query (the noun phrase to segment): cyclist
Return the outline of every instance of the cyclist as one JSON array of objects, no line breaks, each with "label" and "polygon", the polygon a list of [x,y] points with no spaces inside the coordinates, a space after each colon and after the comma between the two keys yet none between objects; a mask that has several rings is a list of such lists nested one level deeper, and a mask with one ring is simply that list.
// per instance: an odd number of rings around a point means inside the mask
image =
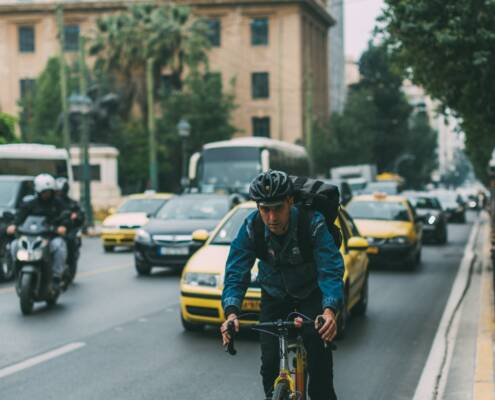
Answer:
[{"label": "cyclist", "polygon": [[[318,330],[308,330],[302,335],[308,356],[309,392],[310,400],[336,400],[333,382],[333,363],[331,350],[326,350],[323,341],[332,341],[336,334],[336,316],[342,304],[343,296],[343,259],[327,227],[322,214],[314,212],[311,222],[311,243],[313,251],[313,260],[309,264],[303,260],[298,244],[297,221],[301,211],[294,203],[292,181],[285,172],[270,170],[258,175],[250,185],[250,198],[257,203],[258,210],[247,217],[232,244],[226,266],[222,303],[226,319],[221,328],[224,346],[229,343],[230,337],[227,331],[227,326],[230,321],[234,321],[235,331],[239,331],[239,316],[242,302],[250,281],[250,271],[256,259],[256,251],[253,225],[258,213],[264,224],[264,233],[268,251],[267,260],[259,263],[258,281],[261,287],[261,303],[260,322],[267,322],[286,318],[294,309],[314,320],[321,314],[325,322]],[[266,397],[270,400],[273,390],[273,384],[278,374],[279,366],[279,351],[277,338],[265,333],[260,333],[261,353],[261,374]]]}]

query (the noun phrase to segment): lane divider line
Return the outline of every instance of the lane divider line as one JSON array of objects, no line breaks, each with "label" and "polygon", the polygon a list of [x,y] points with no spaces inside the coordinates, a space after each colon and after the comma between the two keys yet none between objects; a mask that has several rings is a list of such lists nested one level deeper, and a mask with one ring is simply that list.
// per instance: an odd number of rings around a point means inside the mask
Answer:
[{"label": "lane divider line", "polygon": [[79,349],[87,345],[83,342],[75,342],[60,347],[51,351],[41,354],[20,362],[4,368],[0,369],[0,379],[37,365],[48,361]]},{"label": "lane divider line", "polygon": [[[450,294],[443,313],[422,373],[414,394],[413,400],[433,400],[437,399],[446,382],[446,376],[442,381],[442,376],[448,365],[447,361],[450,361],[452,356],[449,352],[453,352],[453,346],[448,343],[456,338],[452,334],[458,329],[458,321],[455,317],[469,286],[471,274],[476,257],[474,249],[479,233],[482,219],[478,218],[475,223],[471,231],[468,242],[465,248],[464,255],[455,278]],[[455,328],[451,331],[452,326]]]}]

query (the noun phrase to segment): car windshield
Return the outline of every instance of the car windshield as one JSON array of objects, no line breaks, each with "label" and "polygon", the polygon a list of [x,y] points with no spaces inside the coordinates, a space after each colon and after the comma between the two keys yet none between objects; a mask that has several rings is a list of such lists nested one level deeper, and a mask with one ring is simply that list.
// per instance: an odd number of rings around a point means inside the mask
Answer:
[{"label": "car windshield", "polygon": [[218,231],[214,238],[212,239],[211,244],[222,244],[229,245],[237,235],[241,226],[245,220],[247,216],[255,210],[254,208],[238,208],[222,226]]},{"label": "car windshield", "polygon": [[352,201],[346,208],[347,212],[355,219],[385,220],[390,221],[410,221],[408,210],[404,204],[400,202],[370,201]]},{"label": "car windshield", "polygon": [[4,180],[5,181],[0,180],[0,206],[14,207],[15,203],[17,190],[18,190],[19,182],[14,181]]},{"label": "car windshield", "polygon": [[426,197],[411,197],[409,199],[411,203],[415,208],[420,209],[441,209],[441,207],[437,199],[436,198]]},{"label": "car windshield", "polygon": [[363,189],[362,193],[365,194],[372,194],[378,192],[385,193],[390,195],[394,195],[398,193],[398,187],[396,183],[394,182],[371,182],[367,184],[367,186]]},{"label": "car windshield", "polygon": [[229,211],[229,202],[227,197],[216,197],[190,196],[186,197],[178,196],[171,200],[161,209],[157,215],[157,218],[164,219],[175,219],[179,220],[196,219],[202,219],[219,220]]},{"label": "car windshield", "polygon": [[154,214],[168,201],[165,199],[159,199],[153,198],[155,199],[132,199],[128,200],[118,208],[117,213],[126,213],[143,212],[147,214]]},{"label": "car windshield", "polygon": [[458,205],[457,199],[457,195],[453,193],[438,193],[436,195],[440,201],[440,202],[446,206],[453,207],[451,206],[457,207]]}]

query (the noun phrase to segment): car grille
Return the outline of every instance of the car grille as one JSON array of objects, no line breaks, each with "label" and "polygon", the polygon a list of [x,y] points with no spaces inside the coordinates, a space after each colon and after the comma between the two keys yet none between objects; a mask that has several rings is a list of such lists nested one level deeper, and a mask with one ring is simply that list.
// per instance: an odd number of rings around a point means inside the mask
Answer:
[{"label": "car grille", "polygon": [[210,317],[217,318],[219,317],[219,313],[217,309],[213,308],[202,307],[192,306],[186,306],[187,311],[189,314],[206,317]]},{"label": "car grille", "polygon": [[152,238],[155,243],[160,244],[179,244],[183,245],[192,243],[192,235],[153,235]]},{"label": "car grille", "polygon": [[122,229],[137,229],[141,227],[140,225],[120,225],[119,228]]}]

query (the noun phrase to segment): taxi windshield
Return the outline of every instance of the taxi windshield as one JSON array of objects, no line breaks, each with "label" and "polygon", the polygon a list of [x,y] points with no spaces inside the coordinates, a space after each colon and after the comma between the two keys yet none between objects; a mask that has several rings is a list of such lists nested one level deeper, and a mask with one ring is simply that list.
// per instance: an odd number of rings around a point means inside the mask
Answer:
[{"label": "taxi windshield", "polygon": [[223,224],[214,237],[211,242],[211,244],[216,244],[229,245],[234,239],[237,235],[239,231],[247,216],[255,210],[254,208],[239,208],[233,213],[227,221]]},{"label": "taxi windshield", "polygon": [[400,202],[370,201],[352,201],[346,208],[349,214],[355,219],[383,220],[392,221],[410,221],[408,210],[404,204]]},{"label": "taxi windshield", "polygon": [[164,219],[186,220],[191,219],[202,219],[219,220],[229,211],[229,201],[227,197],[203,197],[197,198],[194,196],[178,196],[171,200],[161,209],[157,215],[157,218]]},{"label": "taxi windshield", "polygon": [[155,199],[131,199],[125,202],[117,211],[119,213],[127,213],[142,212],[148,214],[155,214],[166,201],[165,199],[159,199],[153,198]]}]

